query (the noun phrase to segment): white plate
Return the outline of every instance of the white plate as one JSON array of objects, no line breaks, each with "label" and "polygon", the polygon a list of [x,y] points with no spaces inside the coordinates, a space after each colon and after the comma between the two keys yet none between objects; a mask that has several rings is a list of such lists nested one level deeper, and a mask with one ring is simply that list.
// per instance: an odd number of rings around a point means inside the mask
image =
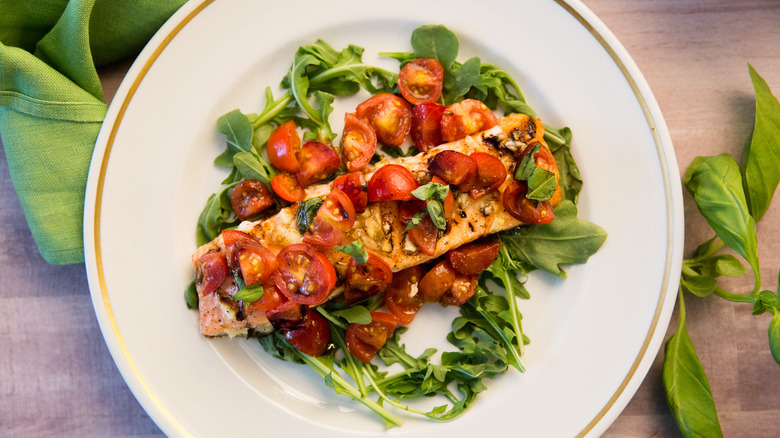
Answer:
[{"label": "white plate", "polygon": [[[651,92],[632,60],[605,26],[578,1],[485,1],[475,8],[472,2],[398,0],[394,2],[298,1],[293,3],[223,0],[189,2],[159,31],[132,67],[112,103],[95,149],[86,195],[85,240],[88,273],[95,310],[107,344],[125,380],[154,421],[169,435],[222,436],[315,433],[319,436],[405,435],[473,436],[488,425],[496,435],[549,436],[600,435],[618,415],[640,385],[661,344],[675,301],[683,241],[682,203],[677,164],[665,124]],[[234,108],[253,113],[262,108],[264,87],[278,85],[299,45],[322,38],[338,49],[352,43],[366,48],[364,60],[397,69],[397,62],[375,56],[380,51],[410,51],[409,37],[413,28],[426,23],[444,23],[461,37],[461,61],[473,53],[508,70],[520,83],[529,102],[549,126],[571,126],[575,136],[573,151],[585,179],[579,215],[602,226],[610,235],[601,250],[586,265],[569,267],[565,282],[535,272],[529,283],[532,299],[520,303],[526,331],[532,340],[523,359],[528,373],[511,372],[492,381],[471,410],[458,420],[443,424],[409,418],[404,427],[385,431],[381,423],[361,406],[332,393],[310,369],[269,358],[254,340],[208,340],[199,335],[196,312],[185,309],[183,289],[193,275],[188,258],[195,248],[194,224],[207,196],[217,190],[224,173],[211,162],[225,145],[215,128],[215,119]],[[429,345],[446,347],[447,311],[427,306],[405,338],[414,353]],[[358,99],[340,101],[333,118],[334,131],[339,132],[342,111],[353,108]]]}]

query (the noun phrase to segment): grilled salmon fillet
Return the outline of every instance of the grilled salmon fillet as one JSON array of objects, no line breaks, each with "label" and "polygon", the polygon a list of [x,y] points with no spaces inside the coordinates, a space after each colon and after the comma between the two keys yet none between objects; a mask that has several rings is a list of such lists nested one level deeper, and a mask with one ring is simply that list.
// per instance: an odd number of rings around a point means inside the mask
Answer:
[{"label": "grilled salmon fillet", "polygon": [[[467,193],[453,192],[456,204],[454,218],[448,221],[446,230],[441,231],[433,257],[422,253],[408,238],[398,217],[398,200],[369,203],[365,211],[359,213],[343,244],[358,240],[372,253],[386,262],[394,272],[429,261],[465,244],[490,234],[509,229],[522,223],[505,211],[502,201],[502,193],[511,184],[516,161],[516,153],[524,150],[530,144],[543,143],[544,127],[540,119],[516,114],[499,119],[499,124],[490,129],[454,142],[444,144],[410,157],[386,158],[361,170],[367,182],[379,168],[391,164],[399,164],[410,170],[420,185],[431,182],[432,176],[428,169],[429,160],[443,150],[452,150],[469,155],[475,152],[488,153],[498,158],[507,169],[508,176],[499,189],[474,201]],[[262,311],[250,311],[244,302],[231,299],[238,289],[234,279],[230,275],[215,292],[204,296],[198,288],[201,333],[206,336],[264,334],[271,332],[273,328]],[[275,216],[255,222],[242,222],[237,229],[253,236],[264,246],[275,254],[291,244],[301,243],[303,237],[297,227],[298,203],[280,210]],[[340,278],[344,276],[350,257],[337,250],[330,249],[321,251],[332,263]],[[207,253],[218,251],[225,253],[221,235],[199,248],[192,255],[193,266],[197,269],[198,261]],[[320,184],[306,188],[306,199],[327,195],[331,189],[329,184]],[[344,288],[337,285],[331,295],[339,293]]]}]

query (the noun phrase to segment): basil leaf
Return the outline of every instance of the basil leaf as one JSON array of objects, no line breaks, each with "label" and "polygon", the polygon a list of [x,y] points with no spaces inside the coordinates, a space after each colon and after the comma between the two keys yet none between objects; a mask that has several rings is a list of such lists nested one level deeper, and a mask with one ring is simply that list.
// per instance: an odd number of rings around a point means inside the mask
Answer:
[{"label": "basil leaf", "polygon": [[298,202],[297,227],[300,234],[304,235],[309,228],[314,217],[324,201],[324,197],[318,197]]},{"label": "basil leaf", "polygon": [[446,228],[446,220],[444,212],[443,204],[439,201],[434,199],[429,199],[426,203],[426,209],[433,223],[438,229],[445,230]]},{"label": "basil leaf", "polygon": [[[413,196],[420,200],[426,201],[426,207],[427,213],[436,227],[442,230],[446,230],[446,221],[443,204],[449,192],[449,185],[431,182],[419,187],[412,192]],[[419,224],[425,216],[418,211],[407,226],[405,231],[410,229]],[[415,217],[417,217],[416,223],[413,224]]]},{"label": "basil leaf", "polygon": [[252,285],[243,287],[237,292],[232,296],[232,299],[238,301],[243,301],[249,303],[255,302],[261,298],[264,294],[263,283],[257,283]]},{"label": "basil leaf", "polygon": [[186,286],[184,296],[186,304],[189,309],[198,309],[199,305],[199,298],[197,292],[195,283],[195,279],[194,279]]},{"label": "basil leaf", "polygon": [[540,151],[541,145],[537,143],[533,146],[531,150],[526,153],[518,166],[514,176],[515,180],[522,181],[527,181],[531,176],[535,169],[537,168],[534,157],[535,154]]},{"label": "basil leaf", "polygon": [[665,343],[665,355],[662,370],[662,376],[669,406],[681,432],[684,437],[722,437],[723,433],[720,426],[714,401],[707,377],[697,355],[686,329],[686,321],[685,308],[682,291],[679,295],[680,311],[680,320],[677,332]]},{"label": "basil leaf", "polygon": [[769,325],[768,334],[770,351],[774,359],[779,366],[780,364],[780,314],[775,309],[774,315]]},{"label": "basil leaf", "polygon": [[757,236],[755,223],[749,212],[744,195],[741,178],[737,164],[729,154],[724,153],[719,155],[710,157],[696,157],[686,171],[683,181],[684,185],[693,196],[699,210],[722,241],[748,261],[754,272],[758,272]]},{"label": "basil leaf", "polygon": [[365,245],[360,241],[356,240],[345,246],[336,246],[335,249],[344,253],[350,256],[357,263],[361,265],[365,265],[368,261],[369,255],[368,251],[365,249]]},{"label": "basil leaf", "polygon": [[421,223],[424,218],[429,214],[427,208],[419,211],[415,213],[406,226],[404,232],[408,231]]},{"label": "basil leaf", "polygon": [[230,198],[230,192],[237,183],[233,183],[223,187],[219,193],[210,195],[198,219],[198,226],[196,230],[197,241],[198,245],[202,245],[212,240],[224,229],[238,222],[237,218],[233,210]]},{"label": "basil leaf", "polygon": [[443,203],[449,193],[449,185],[431,182],[416,188],[411,194],[418,199],[424,201],[428,200],[429,198],[437,200]]},{"label": "basil leaf", "polygon": [[749,210],[756,222],[763,217],[770,205],[772,198],[780,180],[780,103],[766,83],[750,64],[748,65],[751,78],[754,87],[756,107],[755,112],[755,122],[751,140],[743,151],[742,166],[743,184]]},{"label": "basil leaf", "polygon": [[233,156],[233,162],[238,172],[242,175],[243,179],[250,180],[257,180],[266,185],[270,185],[270,180],[277,172],[270,164],[264,160],[259,158],[252,152],[239,152]]},{"label": "basil leaf", "polygon": [[331,311],[330,314],[336,316],[340,317],[344,319],[349,323],[363,324],[367,324],[371,323],[372,319],[369,311],[364,306],[356,305],[340,310]]},{"label": "basil leaf", "polygon": [[563,201],[555,210],[555,218],[551,223],[544,225],[533,225],[521,226],[515,229],[514,234],[503,234],[499,236],[500,241],[505,245],[513,258],[531,266],[547,271],[562,278],[567,276],[561,268],[562,265],[583,263],[600,248],[608,234],[600,227],[590,222],[578,219],[576,206],[570,201]]},{"label": "basil leaf", "polygon": [[543,201],[551,200],[556,188],[555,173],[536,167],[529,177],[528,182],[528,192],[526,196],[529,200]]},{"label": "basil leaf", "polygon": [[242,152],[249,152],[253,149],[252,141],[254,130],[248,117],[239,110],[236,109],[220,117],[217,121],[217,130],[226,136],[227,148],[224,152],[215,159],[215,164],[224,167],[231,167],[233,164],[233,156],[237,153]]}]

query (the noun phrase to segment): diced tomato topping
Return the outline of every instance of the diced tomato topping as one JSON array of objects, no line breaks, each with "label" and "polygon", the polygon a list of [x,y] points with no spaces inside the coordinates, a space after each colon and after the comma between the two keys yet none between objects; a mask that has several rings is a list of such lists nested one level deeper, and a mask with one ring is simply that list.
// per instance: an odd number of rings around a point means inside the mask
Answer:
[{"label": "diced tomato topping", "polygon": [[276,285],[287,298],[299,304],[310,305],[316,305],[325,301],[328,297],[331,290],[335,285],[337,279],[335,269],[325,256],[307,244],[294,244],[284,248],[277,256],[278,269],[274,279]]},{"label": "diced tomato topping", "polygon": [[228,269],[226,261],[222,254],[218,252],[210,252],[205,254],[198,260],[196,270],[196,288],[200,297],[205,296],[210,294],[217,290],[227,277]]},{"label": "diced tomato topping", "polygon": [[356,171],[366,166],[373,157],[376,149],[377,137],[372,127],[364,120],[351,113],[345,113],[345,125],[342,136],[342,153],[345,165],[349,171]]},{"label": "diced tomato topping", "polygon": [[412,123],[410,132],[415,146],[421,151],[426,151],[443,143],[441,132],[441,120],[446,106],[432,102],[427,102],[415,106],[412,110]]},{"label": "diced tomato topping", "polygon": [[358,172],[354,172],[337,177],[331,185],[331,189],[339,189],[345,193],[352,202],[353,205],[356,212],[361,212],[366,209],[368,201],[368,187],[365,179],[362,173]]},{"label": "diced tomato topping", "polygon": [[477,200],[486,194],[499,189],[506,179],[507,175],[506,167],[500,160],[491,154],[480,152],[475,152],[470,155],[477,165],[477,171],[470,192],[471,198]]},{"label": "diced tomato topping", "polygon": [[304,306],[291,300],[289,300],[284,302],[280,305],[270,310],[266,311],[266,316],[273,326],[278,329],[291,329],[301,327],[305,321],[306,311]]},{"label": "diced tomato topping", "polygon": [[273,177],[270,182],[273,190],[280,198],[290,202],[297,202],[303,200],[305,197],[305,191],[298,183],[296,178],[293,174],[286,172],[281,172]]},{"label": "diced tomato topping", "polygon": [[336,152],[329,146],[323,143],[315,141],[309,141],[302,146],[297,157],[300,164],[300,168],[296,174],[296,178],[300,186],[305,187],[323,180],[327,178],[339,169],[340,160]]},{"label": "diced tomato topping", "polygon": [[384,345],[397,326],[399,321],[394,315],[381,312],[371,312],[372,322],[368,324],[360,324],[352,323],[348,328],[346,334],[346,342],[348,351],[356,358],[365,363],[369,363],[372,359]]},{"label": "diced tomato topping", "polygon": [[297,349],[303,353],[314,357],[322,355],[327,349],[330,344],[330,329],[327,320],[314,309],[308,309],[306,317],[302,327],[291,330],[284,330],[285,338]]},{"label": "diced tomato topping", "polygon": [[417,105],[428,102],[434,102],[438,100],[442,93],[443,79],[443,69],[439,61],[434,59],[418,58],[407,63],[401,70],[398,77],[398,84],[399,90],[404,98],[413,105]]},{"label": "diced tomato topping", "polygon": [[424,301],[429,302],[437,302],[445,293],[451,289],[452,285],[456,278],[457,274],[448,259],[444,259],[439,262],[429,271],[423,276],[418,285],[419,293]]},{"label": "diced tomato topping", "polygon": [[473,275],[469,276],[463,275],[457,275],[450,289],[443,294],[439,300],[442,305],[461,305],[467,302],[475,293],[478,282],[478,275]]},{"label": "diced tomato topping", "polygon": [[238,183],[231,191],[230,195],[232,207],[239,219],[243,221],[255,216],[275,204],[270,191],[265,184],[256,180],[246,180]]},{"label": "diced tomato topping", "polygon": [[337,188],[332,190],[318,210],[309,228],[303,238],[303,242],[320,248],[330,248],[341,244],[346,234],[352,227],[355,221],[356,213],[350,198],[341,190]]},{"label": "diced tomato topping", "polygon": [[434,256],[438,238],[438,232],[439,230],[433,222],[430,216],[426,215],[417,226],[412,228],[407,231],[408,238],[415,244],[420,251],[429,256]]},{"label": "diced tomato topping", "polygon": [[555,216],[551,203],[548,201],[537,201],[529,200],[526,196],[528,189],[527,183],[523,181],[514,181],[510,186],[505,189],[502,199],[505,210],[516,219],[527,224],[546,224],[551,222]]},{"label": "diced tomato topping", "polygon": [[271,277],[276,269],[276,258],[274,254],[258,242],[255,238],[248,234],[237,230],[224,230],[222,234],[226,257],[228,265],[233,270],[240,271],[244,282],[248,286],[265,281]]},{"label": "diced tomato topping", "polygon": [[356,109],[355,115],[359,118],[367,120],[368,124],[372,127],[378,140],[382,143],[389,146],[400,146],[409,134],[411,123],[411,110],[408,103],[402,98],[392,94],[386,93],[382,93],[371,97],[359,105]]},{"label": "diced tomato topping", "polygon": [[300,166],[297,156],[300,149],[300,139],[296,131],[296,124],[294,120],[291,120],[282,124],[272,132],[268,139],[267,146],[267,153],[271,164],[280,170],[293,173],[297,172]]},{"label": "diced tomato topping", "polygon": [[397,317],[402,324],[410,324],[413,320],[416,314],[422,306],[424,302],[420,296],[412,286],[416,286],[423,276],[423,272],[421,266],[415,266],[398,272],[393,275],[393,280],[390,286],[384,293],[385,303],[391,313]]},{"label": "diced tomato topping", "polygon": [[450,250],[448,254],[448,258],[454,269],[464,275],[477,275],[481,273],[490,266],[497,257],[502,244],[498,242],[478,242],[464,245],[458,248]]},{"label": "diced tomato topping", "polygon": [[409,200],[413,198],[412,192],[419,186],[415,178],[409,170],[403,166],[395,164],[390,164],[382,167],[375,172],[368,183],[368,201],[373,202],[391,200]]},{"label": "diced tomato topping", "polygon": [[259,299],[249,304],[248,309],[250,312],[255,311],[270,311],[280,306],[289,300],[279,291],[274,282],[268,282],[263,284],[264,293]]},{"label": "diced tomato topping", "polygon": [[466,99],[460,102],[455,103],[447,107],[444,112],[441,121],[442,137],[445,142],[452,142],[493,127],[498,124],[498,120],[495,114],[483,103],[477,100],[471,99]]},{"label": "diced tomato topping", "polygon": [[358,303],[382,292],[391,284],[393,276],[391,268],[381,259],[373,254],[370,254],[366,264],[362,265],[358,264],[354,259],[350,260],[346,275],[346,287],[344,293],[345,301],[347,305],[352,305]]},{"label": "diced tomato topping", "polygon": [[450,150],[443,150],[429,160],[428,167],[429,171],[440,178],[448,184],[456,186],[462,191],[469,191],[473,185],[477,170],[476,162],[469,156],[459,152]]}]

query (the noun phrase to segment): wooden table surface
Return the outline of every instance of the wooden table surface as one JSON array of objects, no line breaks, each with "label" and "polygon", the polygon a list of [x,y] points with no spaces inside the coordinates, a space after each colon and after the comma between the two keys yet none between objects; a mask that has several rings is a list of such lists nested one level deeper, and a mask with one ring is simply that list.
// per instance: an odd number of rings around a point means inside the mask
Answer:
[{"label": "wooden table surface", "polygon": [[[2,152],[0,171],[0,436],[153,436],[161,434],[131,394],[117,370],[101,336],[91,304],[84,265],[50,266],[41,259],[25,222]],[[642,70],[662,109],[674,143],[681,174],[695,156],[729,152],[738,157],[751,132],[754,113],[753,94],[747,68],[749,61],[780,96],[780,0],[588,0],[584,1],[616,35]],[[768,315],[752,316],[750,306],[733,304],[715,297],[700,299],[689,296],[689,332],[710,379],[725,436],[734,437],[775,437],[780,416],[780,367],[772,360],[767,343]],[[642,387],[605,435],[612,437],[679,436],[676,426],[666,406],[660,375],[663,354],[659,354]],[[760,258],[765,288],[775,289],[780,261],[780,202],[776,203],[759,225]],[[685,194],[686,254],[710,236],[689,195]],[[130,61],[101,70],[107,96],[112,97]],[[753,287],[749,276],[724,283],[731,292],[747,292]],[[669,333],[676,327],[676,313]]]}]

